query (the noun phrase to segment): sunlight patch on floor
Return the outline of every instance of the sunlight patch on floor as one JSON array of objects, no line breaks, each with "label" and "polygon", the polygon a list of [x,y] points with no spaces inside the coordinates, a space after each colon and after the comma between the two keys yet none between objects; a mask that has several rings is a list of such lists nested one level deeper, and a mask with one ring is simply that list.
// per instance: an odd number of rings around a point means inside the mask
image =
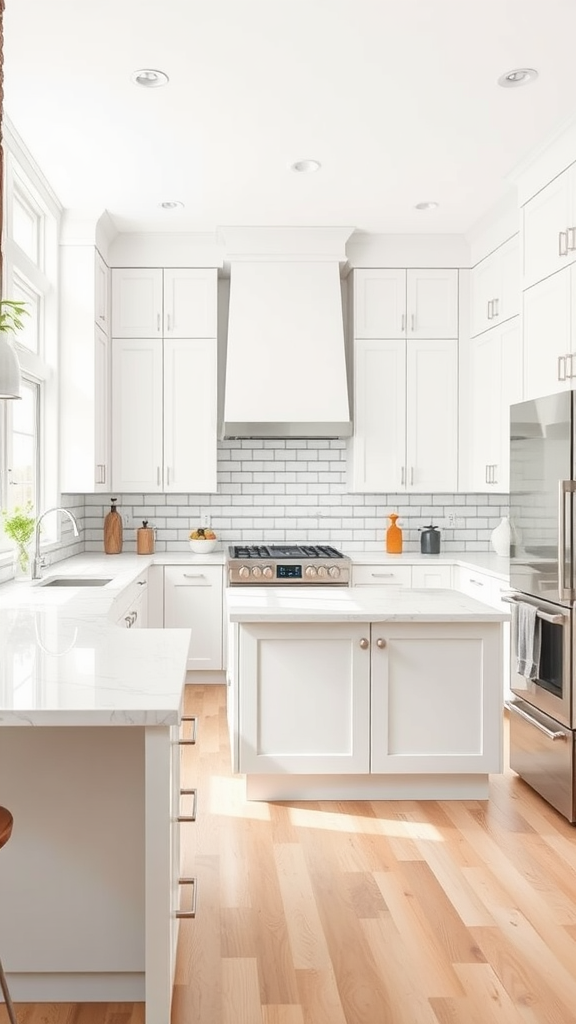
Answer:
[{"label": "sunlight patch on floor", "polygon": [[329,812],[298,807],[290,810],[290,822],[296,827],[362,834],[425,840],[437,842],[444,842],[443,837],[436,827],[428,823],[422,822],[380,818]]},{"label": "sunlight patch on floor", "polygon": [[263,802],[248,802],[245,795],[246,785],[244,777],[228,778],[214,775],[209,778],[208,808],[211,814],[239,817],[258,820],[269,821],[270,817],[268,805]]}]

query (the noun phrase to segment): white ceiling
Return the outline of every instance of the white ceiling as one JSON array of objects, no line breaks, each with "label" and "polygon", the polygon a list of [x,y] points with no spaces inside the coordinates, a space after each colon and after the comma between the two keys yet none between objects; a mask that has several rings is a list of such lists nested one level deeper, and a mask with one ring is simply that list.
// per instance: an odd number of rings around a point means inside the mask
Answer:
[{"label": "white ceiling", "polygon": [[[5,16],[5,111],[66,208],[109,212],[119,230],[213,232],[218,225],[348,225],[362,232],[463,232],[507,192],[506,174],[576,110],[576,2],[572,0],[96,0],[7,0]],[[539,70],[539,80],[523,88],[503,90],[495,83],[500,74],[525,65]],[[132,85],[130,74],[141,67],[162,68],[171,78],[166,88],[147,90]],[[288,169],[293,160],[311,157],[322,162],[320,173],[298,176]],[[420,214],[413,206],[421,200],[438,200],[440,209]],[[162,211],[159,202],[176,199],[185,203],[184,210]]]}]

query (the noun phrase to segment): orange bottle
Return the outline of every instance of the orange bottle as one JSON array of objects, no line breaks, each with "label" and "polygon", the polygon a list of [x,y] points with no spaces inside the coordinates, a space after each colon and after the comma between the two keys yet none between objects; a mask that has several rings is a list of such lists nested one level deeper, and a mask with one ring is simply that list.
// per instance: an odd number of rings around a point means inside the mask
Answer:
[{"label": "orange bottle", "polygon": [[392,521],[386,532],[386,553],[402,553],[402,549],[403,537],[401,528],[396,525],[396,520],[398,519],[398,515],[394,513],[391,513],[388,518]]}]

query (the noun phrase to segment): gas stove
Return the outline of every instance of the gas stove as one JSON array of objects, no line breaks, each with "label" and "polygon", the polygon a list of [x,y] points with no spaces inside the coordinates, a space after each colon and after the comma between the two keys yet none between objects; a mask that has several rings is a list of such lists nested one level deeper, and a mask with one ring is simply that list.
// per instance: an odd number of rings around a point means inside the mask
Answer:
[{"label": "gas stove", "polygon": [[321,545],[307,545],[286,544],[282,545],[238,545],[228,547],[227,570],[227,579],[230,586],[251,584],[266,585],[305,584],[349,586],[350,582],[350,572],[351,560],[333,547]]}]

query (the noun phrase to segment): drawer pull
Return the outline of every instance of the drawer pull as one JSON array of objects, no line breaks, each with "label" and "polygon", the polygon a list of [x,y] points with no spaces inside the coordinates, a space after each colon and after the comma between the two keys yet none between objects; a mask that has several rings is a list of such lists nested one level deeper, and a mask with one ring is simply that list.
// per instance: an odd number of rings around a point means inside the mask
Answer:
[{"label": "drawer pull", "polygon": [[193,745],[196,743],[197,735],[197,725],[198,721],[197,716],[182,716],[181,721],[184,722],[192,722],[192,734],[190,739],[181,738],[178,740],[179,745]]},{"label": "drawer pull", "polygon": [[180,791],[180,796],[193,795],[193,802],[192,813],[189,815],[178,815],[177,821],[183,823],[195,822],[197,814],[197,790],[194,788],[182,788]]},{"label": "drawer pull", "polygon": [[559,731],[553,731],[548,729],[541,723],[526,712],[513,702],[507,701],[504,706],[510,711],[522,718],[541,732],[554,742],[557,741],[566,741],[567,737],[566,733]]},{"label": "drawer pull", "polygon": [[196,916],[197,894],[197,879],[194,877],[183,877],[178,879],[178,884],[184,886],[193,886],[192,897],[192,904],[190,910],[186,911],[178,910],[175,915],[177,919],[182,919],[193,918]]},{"label": "drawer pull", "polygon": [[469,579],[469,581],[472,585],[480,587],[484,587],[484,583],[473,579]]},{"label": "drawer pull", "polygon": [[203,579],[205,578],[205,574],[201,573],[183,573],[183,577],[187,579]]},{"label": "drawer pull", "polygon": [[383,573],[374,573],[374,572],[370,574],[374,578],[392,578],[394,577],[394,573],[389,572]]}]

